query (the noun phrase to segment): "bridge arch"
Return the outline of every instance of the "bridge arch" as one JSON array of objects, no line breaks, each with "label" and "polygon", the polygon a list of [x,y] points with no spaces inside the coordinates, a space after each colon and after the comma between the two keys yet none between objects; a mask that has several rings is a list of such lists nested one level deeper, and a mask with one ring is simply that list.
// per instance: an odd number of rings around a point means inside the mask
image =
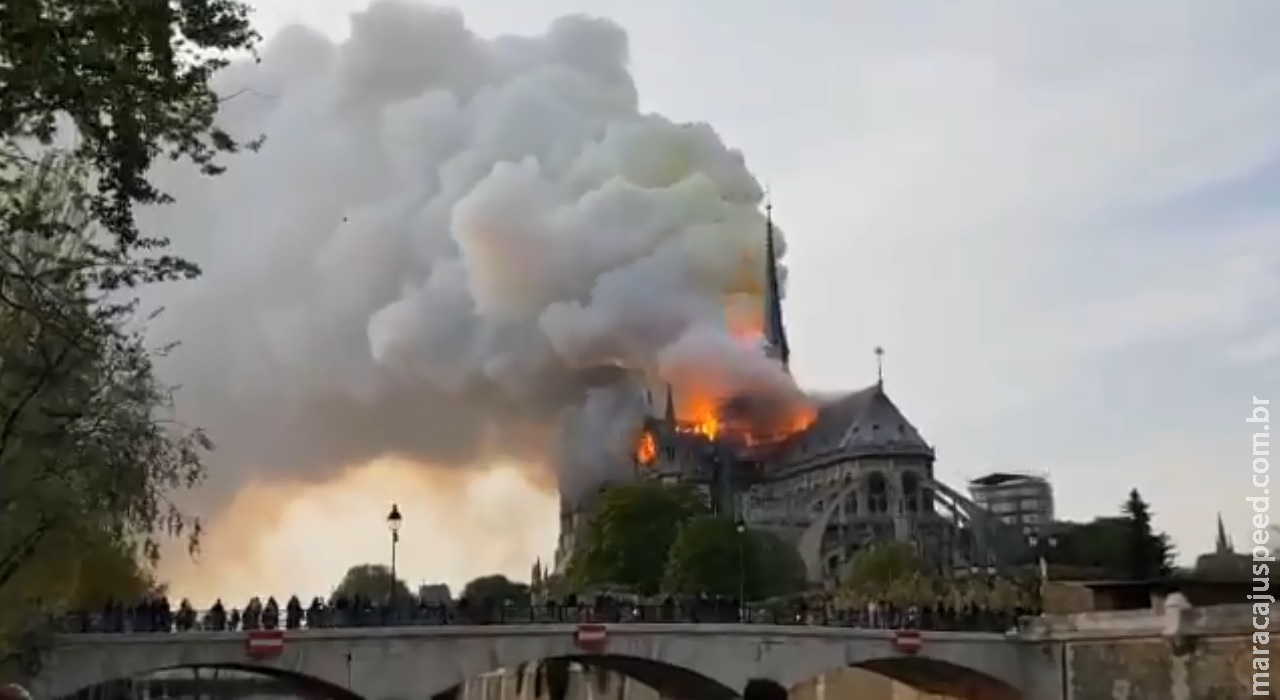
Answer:
[{"label": "bridge arch", "polygon": [[[892,631],[801,626],[625,624],[609,626],[606,647],[596,654],[589,653],[576,642],[577,625],[365,628],[310,630],[287,634],[284,648],[277,658],[258,664],[293,677],[307,677],[317,687],[347,688],[353,696],[374,700],[401,697],[408,687],[419,697],[432,697],[489,672],[516,668],[548,659],[564,659],[617,672],[644,684],[668,690],[672,696],[727,700],[740,692],[752,677],[770,678],[788,687],[828,671],[875,662],[893,651]],[[60,636],[48,651],[43,671],[29,684],[36,697],[62,698],[107,680],[134,677],[163,668],[246,666],[246,636],[231,631],[147,635],[83,634]],[[1017,642],[994,634],[929,632],[918,655],[969,668],[1015,686],[1021,685],[1028,660]]]},{"label": "bridge arch", "polygon": [[[733,700],[738,697],[739,691],[690,668],[649,658],[614,654],[552,656],[517,668],[494,669],[522,674],[531,673],[537,665],[558,662],[573,663],[591,670],[603,670],[633,680],[654,690],[662,697],[695,698],[702,700]],[[461,691],[467,680],[434,695],[435,700],[454,700],[461,697]],[[530,677],[518,681],[518,688],[534,682]]]},{"label": "bridge arch", "polygon": [[984,700],[1025,700],[1024,694],[1006,681],[970,667],[931,657],[899,656],[865,660],[850,667],[864,669],[907,685],[925,693],[944,697],[967,698],[980,698]]},{"label": "bridge arch", "polygon": [[122,682],[155,681],[154,675],[176,671],[233,671],[281,682],[297,690],[307,697],[326,698],[330,700],[363,700],[359,695],[344,687],[319,678],[302,673],[274,667],[247,663],[223,663],[219,664],[189,664],[152,668],[130,675],[104,679],[94,684],[73,689],[55,698],[59,700],[70,700],[99,697],[93,691],[109,688]]}]

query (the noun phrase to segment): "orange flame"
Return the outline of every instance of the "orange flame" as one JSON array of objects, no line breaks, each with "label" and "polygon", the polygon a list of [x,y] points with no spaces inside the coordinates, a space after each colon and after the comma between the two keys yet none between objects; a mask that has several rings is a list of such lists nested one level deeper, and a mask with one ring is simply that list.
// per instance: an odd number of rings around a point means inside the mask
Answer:
[{"label": "orange flame", "polygon": [[683,405],[678,413],[678,422],[677,431],[701,435],[713,440],[723,432],[717,403],[709,397],[701,397],[695,396],[694,400]]},{"label": "orange flame", "polygon": [[[721,403],[706,395],[696,395],[691,399],[683,400],[677,412],[676,431],[687,435],[698,435],[711,440],[726,438],[744,450],[744,454],[760,455],[783,442],[788,438],[809,428],[817,418],[816,408],[808,403],[789,406],[786,412],[778,415],[734,417],[721,409]],[[635,458],[641,466],[651,466],[656,459],[658,452],[657,437],[646,429],[638,438],[635,448]]]},{"label": "orange flame", "polygon": [[655,461],[657,454],[657,446],[653,434],[646,430],[642,434],[637,444],[635,452],[636,459],[642,465],[649,466]]}]

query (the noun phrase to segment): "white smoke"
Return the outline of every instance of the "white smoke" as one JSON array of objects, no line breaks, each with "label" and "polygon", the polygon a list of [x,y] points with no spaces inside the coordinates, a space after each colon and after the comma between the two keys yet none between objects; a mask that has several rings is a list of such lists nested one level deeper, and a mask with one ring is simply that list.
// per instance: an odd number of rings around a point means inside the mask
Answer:
[{"label": "white smoke", "polygon": [[[433,465],[473,465],[500,459],[557,468],[562,487],[577,492],[607,477],[638,422],[637,378],[680,380],[707,369],[716,385],[792,386],[773,364],[729,334],[724,309],[737,295],[758,295],[763,268],[764,222],[757,208],[762,192],[739,153],[724,146],[712,128],[640,113],[623,30],[606,20],[562,17],[540,36],[485,39],[473,34],[456,11],[382,0],[352,17],[350,38],[338,44],[304,27],[289,27],[266,45],[260,63],[237,65],[220,76],[225,125],[240,137],[266,136],[262,151],[231,159],[227,173],[211,180],[173,169],[160,174],[178,204],[145,214],[144,228],[172,236],[178,251],[203,265],[203,278],[157,291],[166,310],[153,332],[182,342],[163,370],[182,386],[178,402],[184,418],[208,429],[217,445],[215,479],[227,493],[248,478],[325,479],[336,469],[390,454]],[[556,441],[565,425],[575,435],[554,460]]]}]

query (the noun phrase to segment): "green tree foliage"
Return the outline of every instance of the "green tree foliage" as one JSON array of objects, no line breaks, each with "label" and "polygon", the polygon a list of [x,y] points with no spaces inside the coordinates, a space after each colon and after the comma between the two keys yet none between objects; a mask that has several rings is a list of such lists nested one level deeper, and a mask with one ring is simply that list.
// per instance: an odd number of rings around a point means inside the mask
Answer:
[{"label": "green tree foliage", "polygon": [[795,549],[773,533],[741,528],[732,521],[712,516],[702,516],[688,521],[682,525],[670,550],[665,572],[664,590],[675,593],[702,593],[732,597],[745,596],[745,600],[756,600],[794,593],[804,589],[805,573],[802,561]]},{"label": "green tree foliage", "polygon": [[0,592],[43,553],[79,562],[92,559],[95,547],[131,552],[139,547],[146,560],[158,556],[158,535],[199,533],[168,498],[172,491],[194,485],[203,475],[201,456],[211,446],[202,434],[178,423],[171,412],[170,390],[152,372],[153,351],[144,343],[133,305],[102,296],[95,281],[96,255],[87,211],[86,174],[66,158],[49,157],[27,172],[21,186],[0,199],[0,360]]},{"label": "green tree foliage", "polygon": [[1123,513],[1127,517],[1125,550],[1129,564],[1129,577],[1135,580],[1144,580],[1167,576],[1173,572],[1173,551],[1171,543],[1166,534],[1154,532],[1152,525],[1152,514],[1149,506],[1142,498],[1138,490],[1133,489],[1123,507]]},{"label": "green tree foliage", "polygon": [[578,588],[613,585],[627,586],[644,595],[652,595],[660,589],[670,549],[682,523],[706,513],[705,504],[696,492],[686,486],[674,486],[643,480],[610,487],[600,495],[593,514],[583,529],[568,572],[572,585]]},{"label": "green tree foliage", "polygon": [[[102,281],[111,286],[196,272],[194,265],[162,254],[167,241],[142,237],[135,224],[133,205],[165,202],[168,198],[148,181],[147,172],[159,155],[194,162],[206,175],[220,172],[217,155],[238,150],[243,145],[213,123],[220,101],[208,83],[234,52],[252,50],[258,37],[249,24],[247,4],[234,0],[8,0],[0,4],[0,140],[0,197],[18,187],[34,143],[54,144],[60,120],[66,119],[77,128],[73,156],[95,172],[95,185],[86,202],[92,218],[105,228],[107,241],[94,241],[94,256],[101,264]],[[137,252],[152,256],[139,266],[134,256]]]},{"label": "green tree foliage", "polygon": [[757,553],[745,528],[741,533],[733,521],[714,516],[703,516],[687,521],[681,526],[670,550],[665,569],[664,589],[671,592],[690,594],[702,593],[735,598],[743,588],[747,598],[755,597],[757,582],[752,574],[759,568],[754,559]]},{"label": "green tree foliage", "polygon": [[794,594],[803,591],[808,585],[806,567],[797,549],[775,533],[762,530],[749,530],[756,555],[753,559],[755,566],[751,575],[759,584],[754,590],[755,599],[763,599]]},{"label": "green tree foliage", "polygon": [[860,551],[852,560],[845,581],[852,586],[871,589],[888,587],[903,580],[923,573],[924,568],[917,550],[910,543],[895,541],[873,543]]},{"label": "green tree foliage", "polygon": [[132,602],[163,592],[148,566],[139,561],[133,548],[124,543],[110,539],[105,533],[74,532],[58,529],[51,533],[35,551],[28,564],[22,567],[0,593],[0,610],[19,610],[38,598],[40,603],[74,610],[98,610],[109,600]]},{"label": "green tree foliage", "polygon": [[392,594],[394,588],[395,599],[403,601],[411,599],[412,594],[404,582],[393,576],[389,567],[379,564],[361,564],[350,567],[331,594],[331,599],[345,598],[349,600],[359,597],[375,601],[386,601]]},{"label": "green tree foliage", "polygon": [[1127,577],[1129,568],[1126,547],[1128,526],[1126,517],[1110,516],[1096,519],[1086,523],[1061,523],[1057,525],[1049,547],[1044,552],[1052,570],[1068,572],[1073,577],[1104,579],[1121,579]]},{"label": "green tree foliage", "polygon": [[872,602],[879,604],[887,603],[901,607],[920,606],[962,609],[973,606],[989,610],[1011,612],[1029,607],[1034,599],[1034,588],[1025,582],[1003,577],[975,576],[961,577],[932,575],[923,564],[914,546],[909,543],[893,541],[874,544],[864,549],[854,557],[838,595],[841,604],[860,607]]},{"label": "green tree foliage", "polygon": [[530,589],[528,585],[512,581],[505,576],[498,574],[479,577],[467,583],[461,594],[461,598],[466,600],[471,604],[487,607],[509,605],[526,606],[530,601]]}]

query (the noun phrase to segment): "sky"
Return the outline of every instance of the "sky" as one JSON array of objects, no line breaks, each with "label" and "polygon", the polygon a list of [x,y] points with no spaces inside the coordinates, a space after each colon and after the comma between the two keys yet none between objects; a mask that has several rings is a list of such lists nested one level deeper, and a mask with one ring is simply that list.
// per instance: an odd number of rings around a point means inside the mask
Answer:
[{"label": "sky", "polygon": [[[479,34],[535,33],[563,14],[585,13],[613,18],[627,30],[642,107],[675,119],[708,122],[767,186],[788,242],[789,285],[785,308],[796,374],[807,388],[856,389],[875,381],[875,346],[883,346],[886,390],[938,451],[937,476],[955,485],[995,469],[1047,473],[1055,487],[1059,517],[1081,520],[1117,511],[1132,487],[1141,490],[1186,562],[1211,547],[1218,513],[1240,546],[1250,537],[1251,428],[1245,423],[1254,397],[1280,401],[1280,117],[1280,46],[1273,41],[1280,5],[1263,0],[1000,1],[936,2],[677,0],[474,0],[456,5]],[[403,569],[409,579],[459,582],[489,566],[519,574],[554,545],[554,504],[531,485],[500,470],[462,488],[482,491],[487,507],[470,511],[449,497],[422,498],[406,507]],[[280,516],[272,536],[295,543],[323,522],[349,559],[382,541],[381,505],[405,492],[395,484],[413,469],[390,462],[340,475],[331,503],[318,496]],[[298,21],[340,38],[362,0],[256,0],[257,22],[264,35]],[[414,554],[412,528],[446,528],[460,519],[482,520],[481,528],[508,544],[472,563]],[[278,557],[273,581],[330,567]]]}]

